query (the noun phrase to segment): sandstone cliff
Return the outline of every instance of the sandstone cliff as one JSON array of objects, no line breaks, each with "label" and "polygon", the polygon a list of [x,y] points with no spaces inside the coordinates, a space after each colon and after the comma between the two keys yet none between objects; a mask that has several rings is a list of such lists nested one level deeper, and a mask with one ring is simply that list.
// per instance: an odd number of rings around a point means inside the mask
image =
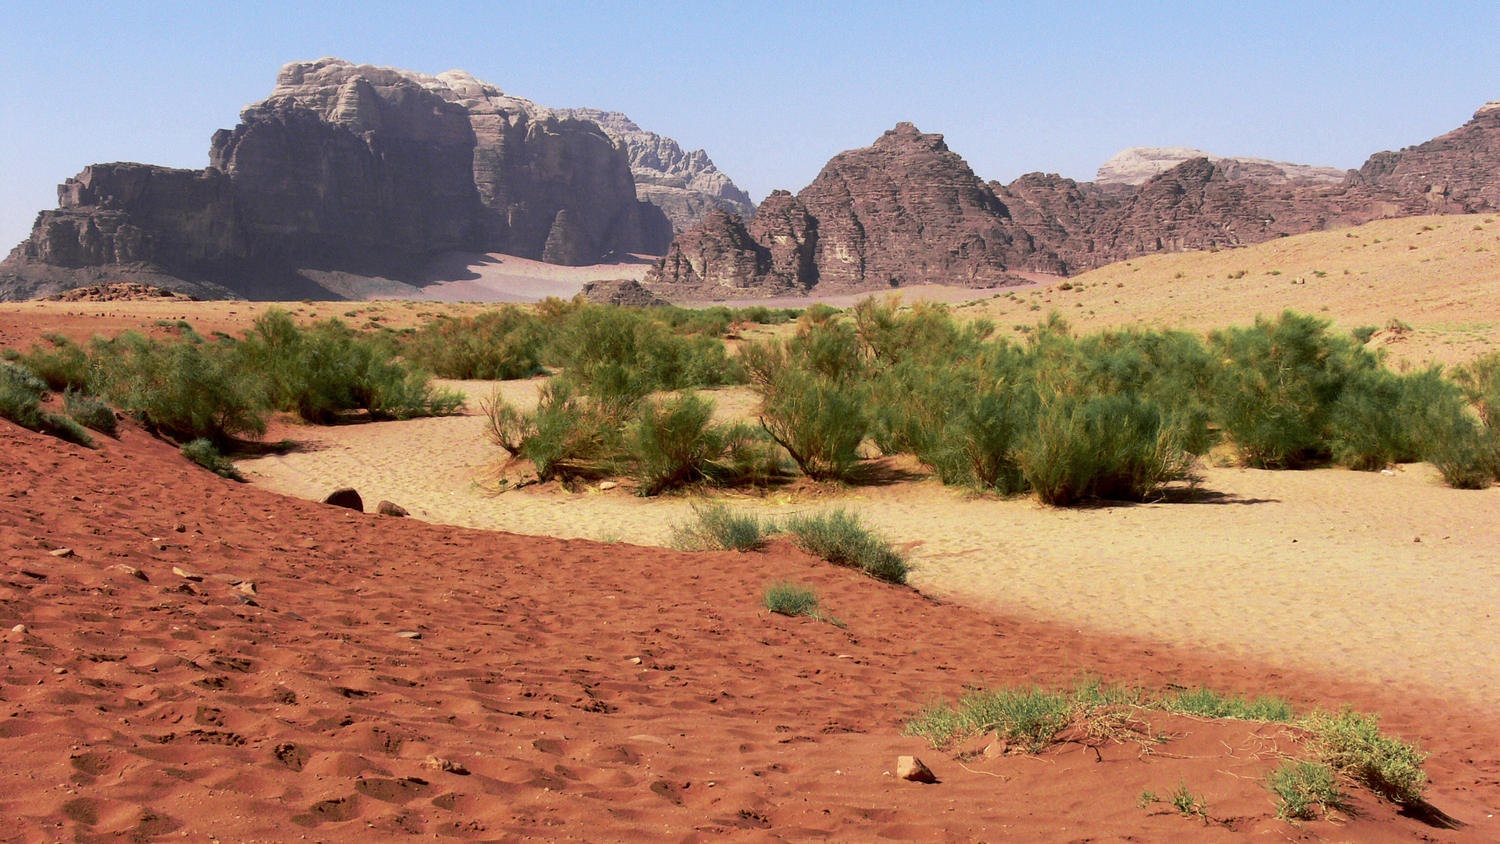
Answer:
[{"label": "sandstone cliff", "polygon": [[204,296],[337,298],[311,271],[402,278],[436,254],[451,250],[494,251],[561,264],[585,264],[628,252],[663,254],[672,236],[671,225],[659,208],[638,199],[627,153],[599,125],[545,109],[456,70],[435,76],[325,59],[285,65],[269,98],[245,108],[238,126],[213,135],[208,169],[188,172],[137,164],[93,165],[59,188],[59,209],[41,213],[31,235],[0,266],[0,298],[21,298],[124,277]]},{"label": "sandstone cliff", "polygon": [[622,113],[586,108],[574,108],[557,112],[568,116],[597,124],[627,152],[638,198],[660,208],[672,224],[674,231],[679,233],[696,224],[711,210],[718,209],[748,217],[756,209],[750,197],[717,168],[704,150],[684,151],[677,141],[643,129]]},{"label": "sandstone cliff", "polygon": [[1218,156],[1193,148],[1175,146],[1171,147],[1133,147],[1122,150],[1099,167],[1094,182],[1098,184],[1121,184],[1138,185],[1188,160],[1203,158],[1215,163],[1229,180],[1250,179],[1273,183],[1302,182],[1340,183],[1346,178],[1346,171],[1337,168],[1275,161],[1259,158]]}]

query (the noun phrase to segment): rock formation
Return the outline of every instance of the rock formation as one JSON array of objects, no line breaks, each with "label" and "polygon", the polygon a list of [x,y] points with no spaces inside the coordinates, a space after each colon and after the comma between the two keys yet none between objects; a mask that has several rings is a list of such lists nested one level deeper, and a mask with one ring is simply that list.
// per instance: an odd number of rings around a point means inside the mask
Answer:
[{"label": "rock formation", "polygon": [[756,209],[748,194],[738,188],[728,176],[719,170],[703,149],[685,152],[676,141],[643,129],[622,113],[585,108],[558,110],[558,113],[597,124],[627,152],[638,198],[660,208],[672,224],[675,233],[679,233],[698,223],[710,210],[719,209],[748,218]]},{"label": "rock formation", "polygon": [[1302,182],[1340,183],[1346,178],[1346,171],[1337,168],[1275,161],[1259,158],[1218,156],[1193,148],[1175,146],[1171,147],[1133,147],[1122,150],[1099,167],[1094,184],[1119,184],[1138,185],[1188,160],[1199,158],[1207,159],[1217,165],[1229,180],[1250,179],[1273,183]]},{"label": "rock formation", "polygon": [[92,165],[59,188],[59,209],[41,213],[30,236],[0,267],[0,298],[21,298],[108,280],[135,280],[209,297],[338,298],[310,271],[402,277],[433,256],[450,250],[493,251],[564,264],[591,264],[613,254],[665,252],[672,226],[659,208],[638,199],[626,152],[595,123],[550,111],[456,70],[436,76],[325,59],[285,65],[269,98],[246,108],[236,129],[216,132],[205,171],[176,170],[137,164]]},{"label": "rock formation", "polygon": [[1017,271],[1068,275],[1142,254],[1238,246],[1299,233],[1359,224],[1386,217],[1500,210],[1500,101],[1482,107],[1469,123],[1434,140],[1396,152],[1375,153],[1360,169],[1335,175],[1330,170],[1256,159],[1218,159],[1181,147],[1128,151],[1101,168],[1099,182],[1081,183],[1052,174],[1030,173],[1008,184],[981,182],[941,140],[902,123],[869,147],[836,155],[813,182],[796,195],[774,192],[750,220],[712,215],[676,238],[666,257],[647,275],[646,288],[666,298],[728,298],[738,295],[796,291],[845,292],[931,282],[984,286],[1007,283]]}]

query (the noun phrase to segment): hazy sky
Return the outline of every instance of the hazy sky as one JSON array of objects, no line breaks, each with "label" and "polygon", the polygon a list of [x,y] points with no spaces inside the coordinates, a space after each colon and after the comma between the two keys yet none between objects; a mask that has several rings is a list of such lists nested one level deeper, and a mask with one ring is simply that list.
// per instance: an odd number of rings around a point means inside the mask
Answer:
[{"label": "hazy sky", "polygon": [[9,0],[0,12],[0,75],[8,87],[0,103],[0,256],[26,235],[36,212],[56,205],[55,185],[90,163],[125,160],[183,167],[204,167],[212,131],[235,124],[240,108],[267,95],[281,64],[328,55],[434,73],[461,67],[509,92],[552,107],[591,106],[623,111],[649,129],[702,149],[757,201],[773,188],[801,189],[840,150],[867,145],[900,120],[939,133],[983,178],[1006,181],[1035,170],[1089,180],[1101,162],[1126,145],[1189,145],[1220,153],[1356,168],[1371,152],[1418,143],[1463,124],[1484,101],[1500,98],[1500,8],[1492,2],[1029,3],[923,2],[546,3],[371,2],[335,4]]}]

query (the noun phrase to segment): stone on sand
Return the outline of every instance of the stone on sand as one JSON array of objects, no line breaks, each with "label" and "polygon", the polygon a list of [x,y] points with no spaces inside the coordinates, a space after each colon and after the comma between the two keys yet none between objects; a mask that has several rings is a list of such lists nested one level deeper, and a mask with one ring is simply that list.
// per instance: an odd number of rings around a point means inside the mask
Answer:
[{"label": "stone on sand", "polygon": [[899,756],[897,761],[896,774],[898,778],[909,781],[925,783],[936,783],[937,779],[930,769],[919,759],[914,756]]},{"label": "stone on sand", "polygon": [[355,489],[348,487],[344,487],[334,490],[323,499],[323,503],[345,508],[363,513],[364,507],[362,499]]},{"label": "stone on sand", "polygon": [[390,501],[382,500],[377,505],[377,513],[381,515],[395,517],[404,517],[409,515],[408,511],[404,508]]}]

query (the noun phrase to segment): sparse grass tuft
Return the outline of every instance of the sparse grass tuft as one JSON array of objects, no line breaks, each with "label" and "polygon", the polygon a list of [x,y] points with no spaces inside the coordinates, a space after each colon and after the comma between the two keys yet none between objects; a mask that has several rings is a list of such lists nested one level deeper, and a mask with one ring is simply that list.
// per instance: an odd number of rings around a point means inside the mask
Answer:
[{"label": "sparse grass tuft", "polygon": [[693,521],[673,527],[671,542],[672,547],[682,550],[724,550],[747,551],[757,550],[764,546],[769,527],[756,516],[736,513],[725,504],[693,505]]},{"label": "sparse grass tuft", "polygon": [[834,564],[860,568],[878,579],[899,584],[905,583],[908,571],[908,565],[903,555],[893,549],[887,541],[877,536],[864,526],[856,515],[840,508],[820,514],[797,516],[787,520],[784,527],[799,547]]},{"label": "sparse grass tuft", "polygon": [[1309,820],[1315,818],[1315,810],[1326,812],[1344,806],[1347,798],[1338,785],[1336,775],[1328,765],[1321,762],[1288,760],[1267,775],[1267,787],[1276,797],[1277,817],[1286,820]]},{"label": "sparse grass tuft", "polygon": [[778,582],[768,586],[762,598],[762,605],[771,612],[789,616],[804,616],[829,623],[841,628],[846,626],[837,619],[822,612],[820,608],[820,601],[815,591],[809,588],[789,582]]},{"label": "sparse grass tuft", "polygon": [[1291,706],[1283,699],[1272,697],[1261,697],[1250,699],[1237,695],[1225,694],[1203,687],[1180,691],[1164,698],[1161,703],[1163,709],[1170,711],[1213,718],[1224,718],[1284,723],[1292,720],[1294,716]]}]

